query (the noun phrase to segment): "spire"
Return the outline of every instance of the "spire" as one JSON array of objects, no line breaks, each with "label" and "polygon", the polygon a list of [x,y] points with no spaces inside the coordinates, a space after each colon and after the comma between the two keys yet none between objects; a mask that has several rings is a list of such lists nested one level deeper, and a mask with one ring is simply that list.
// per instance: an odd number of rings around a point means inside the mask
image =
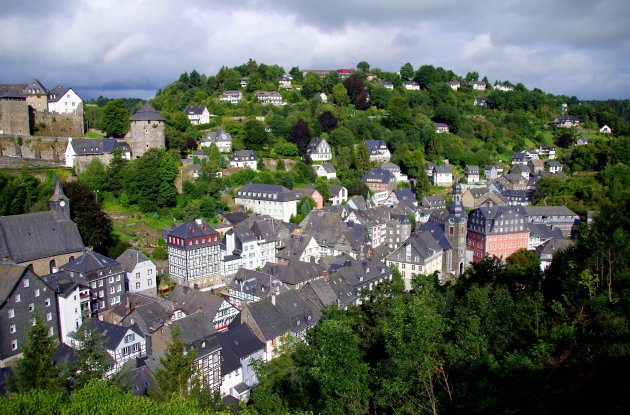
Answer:
[{"label": "spire", "polygon": [[459,178],[455,178],[453,185],[452,194],[452,198],[451,203],[449,207],[449,213],[452,215],[463,215],[464,211],[462,203],[462,198],[461,187],[459,182]]},{"label": "spire", "polygon": [[57,175],[55,185],[52,196],[49,200],[50,210],[57,215],[58,220],[70,220],[70,212],[69,199],[65,195],[63,191],[61,183],[59,178]]},{"label": "spire", "polygon": [[61,199],[67,199],[63,191],[59,177],[60,176],[56,176],[56,180],[52,196],[51,195],[50,201],[57,201]]}]

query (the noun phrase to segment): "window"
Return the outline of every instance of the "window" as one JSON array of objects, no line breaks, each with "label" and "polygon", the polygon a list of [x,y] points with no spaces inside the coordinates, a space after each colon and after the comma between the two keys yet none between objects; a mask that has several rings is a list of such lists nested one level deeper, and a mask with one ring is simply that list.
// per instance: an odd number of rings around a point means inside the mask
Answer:
[{"label": "window", "polygon": [[124,339],[125,343],[129,343],[135,340],[135,335],[133,334],[128,334],[130,335],[126,335]]},{"label": "window", "polygon": [[30,284],[29,279],[25,278],[23,281],[23,285],[25,288],[29,287]]},{"label": "window", "polygon": [[28,309],[31,313],[34,309],[34,304],[32,303],[31,302],[28,306]]},{"label": "window", "polygon": [[119,282],[121,281],[121,274],[120,274],[116,276],[116,281]]},{"label": "window", "polygon": [[48,331],[48,336],[52,336],[54,335],[54,331],[53,327],[50,327]]},{"label": "window", "polygon": [[9,329],[10,333],[15,333],[16,331],[16,326],[17,325],[14,324],[10,325]]},{"label": "window", "polygon": [[140,282],[136,282],[135,287],[136,289],[140,289],[141,285],[141,284]]},{"label": "window", "polygon": [[11,341],[11,350],[15,351],[16,350],[18,349],[18,343],[17,339]]},{"label": "window", "polygon": [[137,352],[140,351],[140,343],[136,343],[132,345],[132,348],[133,352]]},{"label": "window", "polygon": [[34,296],[37,297],[41,296],[40,295],[40,289],[36,289],[34,292]]},{"label": "window", "polygon": [[104,291],[102,290],[100,290],[98,295],[99,297],[103,297],[104,295]]},{"label": "window", "polygon": [[109,283],[114,283],[114,277],[113,276],[109,278]]},{"label": "window", "polygon": [[147,285],[150,286],[152,285],[152,279],[149,278],[147,281]]},{"label": "window", "polygon": [[95,289],[96,287],[96,282],[91,282],[90,285],[91,288]]},{"label": "window", "polygon": [[45,301],[45,306],[48,307],[51,305],[51,300],[50,298],[46,298]]},{"label": "window", "polygon": [[8,312],[8,318],[13,318],[15,317],[15,313],[14,309],[9,309]]},{"label": "window", "polygon": [[103,287],[104,280],[102,279],[98,281],[98,285],[99,287]]},{"label": "window", "polygon": [[115,303],[115,298],[111,298],[110,301],[110,305],[114,305]]},{"label": "window", "polygon": [[51,321],[52,319],[52,314],[53,313],[49,312],[47,313],[46,314],[46,321]]},{"label": "window", "polygon": [[121,292],[122,290],[122,286],[120,283],[117,287],[117,292]]},{"label": "window", "polygon": [[16,294],[15,297],[15,302],[20,302],[21,300],[21,296],[20,294]]},{"label": "window", "polygon": [[148,271],[148,275],[152,275],[152,270],[151,267]]},{"label": "window", "polygon": [[137,272],[136,274],[136,278],[139,279],[140,277],[140,272]]}]

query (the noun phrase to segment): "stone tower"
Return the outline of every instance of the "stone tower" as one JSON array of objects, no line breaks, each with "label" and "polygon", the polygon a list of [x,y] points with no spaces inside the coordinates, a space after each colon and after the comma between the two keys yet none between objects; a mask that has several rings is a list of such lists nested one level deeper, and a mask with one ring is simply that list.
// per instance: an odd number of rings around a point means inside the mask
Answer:
[{"label": "stone tower", "polygon": [[456,179],[453,185],[452,196],[452,200],[449,209],[448,221],[444,224],[446,237],[453,248],[452,253],[452,265],[451,269],[456,276],[460,275],[463,271],[466,264],[466,244],[467,222],[467,215],[462,204],[462,194],[459,179]]},{"label": "stone tower", "polygon": [[165,148],[165,119],[148,103],[146,103],[132,116],[130,129],[126,136],[126,138],[130,146],[132,158],[140,158],[149,148]]},{"label": "stone tower", "polygon": [[50,210],[57,215],[58,220],[70,220],[70,210],[69,199],[65,195],[63,191],[59,177],[57,177],[54,189],[53,194],[49,200]]},{"label": "stone tower", "polygon": [[48,95],[49,91],[35,78],[24,90],[23,92],[26,97],[27,104],[32,107],[34,111],[39,112],[48,111]]}]

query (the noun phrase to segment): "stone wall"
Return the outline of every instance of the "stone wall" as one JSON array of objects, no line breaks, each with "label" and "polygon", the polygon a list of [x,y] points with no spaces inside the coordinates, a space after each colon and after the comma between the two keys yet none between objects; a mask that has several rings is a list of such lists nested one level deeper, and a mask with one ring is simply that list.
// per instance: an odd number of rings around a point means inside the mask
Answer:
[{"label": "stone wall", "polygon": [[0,132],[3,134],[7,134],[30,135],[29,110],[26,101],[22,101],[0,100]]},{"label": "stone wall", "polygon": [[81,137],[84,133],[84,120],[82,107],[82,103],[75,114],[61,114],[39,111],[34,113],[33,128],[34,130],[33,134],[37,136],[54,136]]},{"label": "stone wall", "polygon": [[55,260],[56,267],[58,268],[70,262],[70,258],[75,259],[83,255],[84,251],[78,251],[76,252],[49,257],[39,259],[32,261],[16,264],[22,266],[27,267],[32,264],[33,270],[38,276],[46,275],[50,273],[50,261]]},{"label": "stone wall", "polygon": [[11,155],[16,155],[26,159],[36,159],[65,162],[65,152],[68,142],[68,137],[44,137],[26,136],[7,134],[0,134],[0,155],[6,156]]},{"label": "stone wall", "polygon": [[99,159],[103,164],[103,165],[107,167],[113,158],[113,154],[109,153],[109,154],[96,155],[76,156],[74,158],[74,169],[77,174],[83,172],[86,168],[89,163],[95,158]]},{"label": "stone wall", "polygon": [[140,158],[149,148],[165,148],[165,123],[162,121],[132,121],[131,124],[130,129],[125,138],[130,145],[132,158]]}]

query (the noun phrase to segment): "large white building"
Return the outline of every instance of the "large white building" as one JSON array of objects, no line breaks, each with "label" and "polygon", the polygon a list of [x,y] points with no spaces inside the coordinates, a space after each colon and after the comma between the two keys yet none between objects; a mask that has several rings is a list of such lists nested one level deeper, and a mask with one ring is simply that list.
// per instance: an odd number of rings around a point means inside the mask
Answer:
[{"label": "large white building", "polygon": [[57,86],[50,91],[48,97],[48,111],[50,112],[64,114],[74,114],[83,102],[76,92],[71,88],[65,88],[61,86]]},{"label": "large white building", "polygon": [[306,152],[312,161],[327,161],[332,159],[332,151],[330,146],[327,141],[322,138],[316,137],[318,138],[313,138],[309,144]]},{"label": "large white building", "polygon": [[127,249],[123,254],[116,259],[123,267],[126,273],[126,283],[129,292],[138,292],[152,296],[157,296],[157,283],[156,279],[157,269],[155,263],[138,250],[131,249]]},{"label": "large white building", "polygon": [[238,190],[235,199],[235,203],[258,214],[265,214],[288,223],[291,217],[296,215],[297,211],[297,206],[296,193],[280,185],[258,184],[249,184],[239,189]]},{"label": "large white building", "polygon": [[186,281],[195,280],[221,273],[221,241],[219,233],[205,221],[200,219],[178,225],[168,233],[167,242],[169,269],[170,276]]}]

